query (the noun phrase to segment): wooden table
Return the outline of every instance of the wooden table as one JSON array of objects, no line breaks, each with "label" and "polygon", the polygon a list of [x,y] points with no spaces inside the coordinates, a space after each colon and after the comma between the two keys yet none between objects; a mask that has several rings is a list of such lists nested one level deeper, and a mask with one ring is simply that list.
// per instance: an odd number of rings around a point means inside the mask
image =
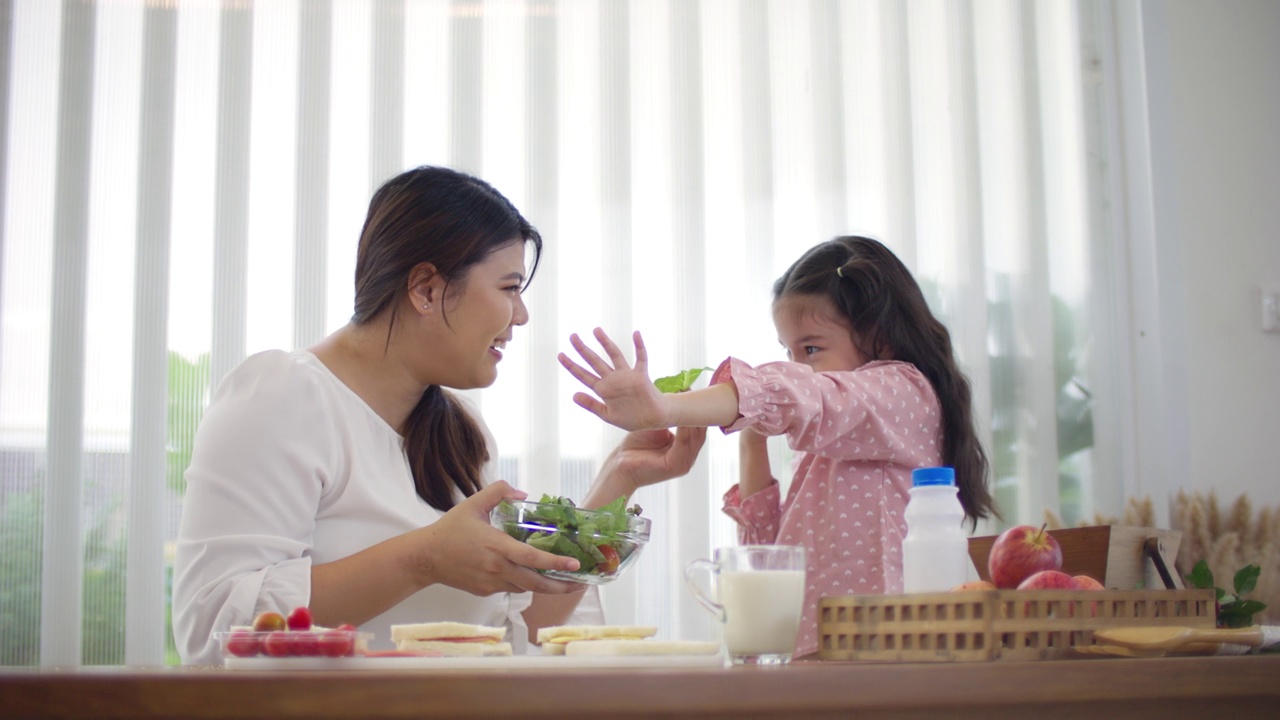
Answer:
[{"label": "wooden table", "polygon": [[811,662],[778,668],[756,668],[355,671],[249,671],[214,668],[78,668],[65,671],[29,668],[0,668],[0,718],[268,718],[272,720],[342,718],[564,718],[571,720],[622,718],[802,718],[806,717],[1031,719],[1068,718],[1260,718],[1280,716],[1280,654],[1228,657],[1110,658],[1022,662],[883,664]]}]

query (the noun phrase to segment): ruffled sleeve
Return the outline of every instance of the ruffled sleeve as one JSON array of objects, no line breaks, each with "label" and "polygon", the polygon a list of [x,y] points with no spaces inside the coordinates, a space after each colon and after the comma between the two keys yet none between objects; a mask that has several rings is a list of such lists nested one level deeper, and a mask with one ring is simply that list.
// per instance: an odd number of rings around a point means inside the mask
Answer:
[{"label": "ruffled sleeve", "polygon": [[779,483],[775,479],[769,486],[745,498],[740,497],[739,486],[735,484],[723,497],[724,504],[723,511],[737,522],[739,541],[743,544],[772,544],[776,541],[781,514],[781,495]]}]

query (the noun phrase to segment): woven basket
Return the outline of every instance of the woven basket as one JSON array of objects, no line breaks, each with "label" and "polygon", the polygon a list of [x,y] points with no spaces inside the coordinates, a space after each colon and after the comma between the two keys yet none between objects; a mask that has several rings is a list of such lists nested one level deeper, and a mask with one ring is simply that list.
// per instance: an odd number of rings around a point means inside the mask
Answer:
[{"label": "woven basket", "polygon": [[823,660],[860,660],[910,662],[1054,659],[1075,656],[1074,647],[1093,645],[1092,631],[1109,627],[1162,626],[1214,627],[1216,622],[1215,595],[1212,589],[1174,590],[1020,590],[965,591],[892,595],[856,595],[822,598],[819,617],[819,657]]}]

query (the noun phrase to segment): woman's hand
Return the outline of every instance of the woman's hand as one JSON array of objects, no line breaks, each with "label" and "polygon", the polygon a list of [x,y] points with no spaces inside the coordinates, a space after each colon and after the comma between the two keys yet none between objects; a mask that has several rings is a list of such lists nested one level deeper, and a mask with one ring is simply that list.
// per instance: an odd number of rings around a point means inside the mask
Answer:
[{"label": "woman's hand", "polygon": [[344,623],[361,624],[380,614],[426,586],[439,583],[481,596],[501,592],[581,593],[583,585],[550,579],[529,568],[577,570],[579,561],[538,550],[503,533],[490,525],[489,512],[505,497],[522,500],[526,495],[501,481],[488,486],[450,510],[431,525],[396,536],[344,558],[312,566],[310,608],[316,623],[331,626]]},{"label": "woman's hand", "polygon": [[499,592],[519,592],[568,593],[582,591],[581,585],[547,578],[530,568],[576,571],[579,566],[578,560],[541,551],[508,535],[490,524],[489,512],[505,498],[524,499],[526,495],[500,480],[485,487],[447,512],[436,522],[415,532],[423,535],[415,561],[426,585],[440,583],[478,595],[487,595]]},{"label": "woman's hand", "polygon": [[628,433],[621,442],[608,456],[602,466],[600,475],[616,473],[623,478],[635,489],[685,475],[689,472],[705,442],[707,427],[681,427],[674,433],[668,430],[647,430]]},{"label": "woman's hand", "polygon": [[706,427],[680,427],[674,433],[666,429],[635,431],[627,434],[606,458],[592,487],[583,500],[583,507],[592,508],[603,506],[619,497],[629,497],[639,488],[688,474],[705,442]]},{"label": "woman's hand", "polygon": [[596,328],[594,334],[608,356],[607,361],[594,352],[575,334],[570,336],[570,343],[590,368],[580,366],[563,353],[559,353],[559,361],[573,376],[594,392],[599,399],[587,393],[579,392],[573,396],[575,403],[595,414],[606,422],[626,430],[663,429],[673,425],[666,397],[651,382],[647,369],[647,352],[639,332],[632,333],[635,349],[635,367],[631,367],[621,351],[601,328]]}]

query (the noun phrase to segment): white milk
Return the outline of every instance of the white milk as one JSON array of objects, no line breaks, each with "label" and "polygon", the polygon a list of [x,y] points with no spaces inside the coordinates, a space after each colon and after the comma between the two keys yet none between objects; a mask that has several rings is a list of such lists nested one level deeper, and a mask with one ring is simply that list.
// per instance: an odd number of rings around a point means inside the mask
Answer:
[{"label": "white milk", "polygon": [[718,573],[718,594],[725,613],[724,637],[726,648],[731,655],[791,654],[794,648],[804,597],[805,574],[804,570],[769,570],[733,571],[726,570]]}]

